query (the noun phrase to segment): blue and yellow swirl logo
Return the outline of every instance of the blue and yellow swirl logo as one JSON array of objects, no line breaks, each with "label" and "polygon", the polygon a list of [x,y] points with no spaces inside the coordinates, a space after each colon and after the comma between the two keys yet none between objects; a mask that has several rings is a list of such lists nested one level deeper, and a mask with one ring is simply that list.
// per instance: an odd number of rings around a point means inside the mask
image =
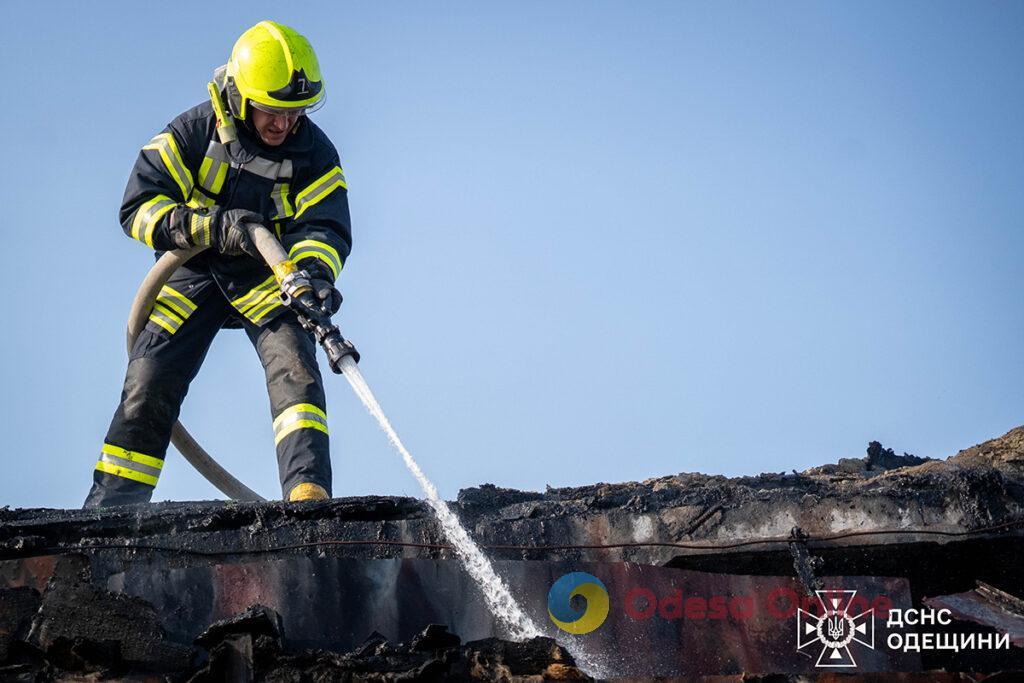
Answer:
[{"label": "blue and yellow swirl logo", "polygon": [[[551,587],[548,597],[548,610],[550,619],[561,630],[574,634],[585,634],[595,630],[605,621],[609,612],[609,598],[607,589],[599,579],[589,573],[581,572],[573,572],[560,577]],[[585,599],[586,605],[583,610],[574,609],[571,602],[573,597],[579,595]]]}]

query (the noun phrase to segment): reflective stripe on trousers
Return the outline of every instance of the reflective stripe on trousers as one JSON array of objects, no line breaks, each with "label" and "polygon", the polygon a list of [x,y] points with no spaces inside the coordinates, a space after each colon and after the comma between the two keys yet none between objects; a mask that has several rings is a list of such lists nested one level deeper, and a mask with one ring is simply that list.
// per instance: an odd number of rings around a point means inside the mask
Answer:
[{"label": "reflective stripe on trousers", "polygon": [[163,466],[163,460],[106,443],[103,444],[101,455],[96,465],[96,470],[112,475],[138,482],[155,487]]},{"label": "reflective stripe on trousers", "polygon": [[314,429],[329,435],[326,412],[314,405],[307,403],[302,403],[287,408],[274,420],[273,425],[275,436],[275,445],[279,444],[287,436],[298,429]]}]

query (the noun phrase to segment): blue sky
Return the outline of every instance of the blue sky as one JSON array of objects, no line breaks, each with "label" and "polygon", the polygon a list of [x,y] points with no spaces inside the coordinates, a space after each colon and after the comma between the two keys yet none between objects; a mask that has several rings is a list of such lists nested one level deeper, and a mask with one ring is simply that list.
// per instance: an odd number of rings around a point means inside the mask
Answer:
[{"label": "blue sky", "polygon": [[[225,62],[237,34],[265,17],[295,26],[318,50],[329,94],[316,119],[337,144],[349,182],[356,245],[339,283],[347,298],[337,322],[363,353],[362,369],[406,443],[445,496],[483,482],[526,489],[639,479],[691,470],[732,475],[796,469],[863,454],[867,441],[941,458],[1024,423],[1024,310],[1019,297],[1024,240],[1024,5],[1010,2],[952,3],[301,3],[180,3],[159,15],[134,3],[11,5],[0,28],[0,50],[11,76],[1,111],[4,262],[0,352],[6,432],[0,506],[80,506],[124,377],[124,316],[152,257],[120,231],[116,212],[136,152],[175,115],[203,99],[211,69]],[[264,496],[280,496],[261,366],[243,333],[223,331],[185,402],[181,419],[216,457]],[[415,483],[340,377],[327,377],[336,495],[419,494]],[[219,495],[172,450],[154,499],[206,499]]]}]

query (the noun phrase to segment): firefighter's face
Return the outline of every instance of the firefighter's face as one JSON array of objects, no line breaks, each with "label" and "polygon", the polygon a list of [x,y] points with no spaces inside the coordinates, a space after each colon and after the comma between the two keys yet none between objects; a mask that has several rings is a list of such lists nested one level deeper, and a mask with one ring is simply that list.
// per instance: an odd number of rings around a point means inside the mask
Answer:
[{"label": "firefighter's face", "polygon": [[298,118],[299,114],[291,115],[269,113],[256,108],[252,108],[253,124],[262,141],[269,146],[278,146],[284,142]]}]

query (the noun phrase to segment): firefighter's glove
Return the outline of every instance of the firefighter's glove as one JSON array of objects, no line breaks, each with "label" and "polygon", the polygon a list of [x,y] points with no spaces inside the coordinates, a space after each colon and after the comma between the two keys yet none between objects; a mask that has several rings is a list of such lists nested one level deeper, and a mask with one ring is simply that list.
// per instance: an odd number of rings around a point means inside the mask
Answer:
[{"label": "firefighter's glove", "polygon": [[315,294],[323,307],[326,314],[333,315],[339,310],[343,300],[341,293],[333,284],[333,273],[322,261],[314,257],[309,257],[300,260],[295,264],[299,270],[304,270],[309,274],[312,288]]},{"label": "firefighter's glove", "polygon": [[249,233],[247,224],[254,223],[262,224],[265,220],[261,215],[246,209],[219,209],[214,213],[214,217],[210,232],[210,246],[225,255],[234,256],[246,254],[256,259],[261,258]]},{"label": "firefighter's glove", "polygon": [[263,217],[246,209],[223,209],[217,206],[206,208],[194,208],[178,205],[173,211],[170,223],[170,232],[172,240],[177,248],[185,249],[197,246],[210,247],[226,255],[239,255],[244,253],[259,259],[259,254],[244,224],[252,222],[263,223]]}]

